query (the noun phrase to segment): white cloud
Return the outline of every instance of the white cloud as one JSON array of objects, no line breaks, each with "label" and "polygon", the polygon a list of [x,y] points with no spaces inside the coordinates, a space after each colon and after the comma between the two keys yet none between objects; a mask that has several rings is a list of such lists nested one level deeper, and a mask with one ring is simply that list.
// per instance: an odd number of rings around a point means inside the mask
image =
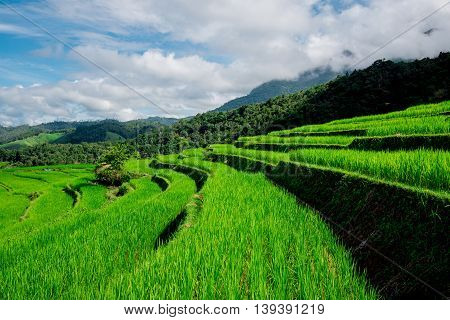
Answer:
[{"label": "white cloud", "polygon": [[21,35],[31,36],[35,36],[38,34],[37,33],[31,30],[12,24],[0,23],[0,34],[3,33],[7,33]]},{"label": "white cloud", "polygon": [[[373,0],[364,6],[345,0],[345,9],[338,12],[328,5],[322,5],[318,13],[313,12],[312,5],[319,2],[314,0],[282,0],[224,1],[174,0],[170,1],[138,0],[124,2],[118,0],[67,1],[47,0],[48,11],[34,7],[34,11],[77,26],[71,36],[77,38],[77,50],[167,110],[167,114],[162,113],[147,101],[88,63],[79,73],[67,76],[78,81],[61,81],[52,85],[32,87],[0,89],[0,123],[34,123],[56,118],[64,119],[99,118],[111,117],[123,120],[151,115],[190,115],[216,107],[230,99],[247,92],[261,82],[276,78],[292,78],[300,72],[319,66],[330,65],[337,70],[355,63],[441,5],[442,0],[401,0],[397,1]],[[450,32],[450,5],[443,10],[398,39],[358,67],[365,67],[378,58],[419,58],[436,55],[441,51],[450,51],[450,44],[446,37]],[[181,55],[174,49],[169,50],[162,45],[158,47],[146,45],[135,35],[163,33],[172,41],[183,41],[204,47],[204,52]],[[45,47],[39,52],[43,55],[54,55],[58,48]],[[223,56],[229,63],[212,62],[205,56]],[[431,29],[435,30],[428,35],[423,33]],[[72,59],[81,59],[72,53]],[[23,115],[16,110],[24,110]]]}]

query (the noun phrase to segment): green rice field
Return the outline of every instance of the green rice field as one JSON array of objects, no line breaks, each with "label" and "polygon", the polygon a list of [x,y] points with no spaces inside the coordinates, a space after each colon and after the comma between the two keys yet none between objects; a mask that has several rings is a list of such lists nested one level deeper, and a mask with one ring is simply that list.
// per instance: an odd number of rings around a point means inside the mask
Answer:
[{"label": "green rice field", "polygon": [[[282,163],[314,168],[320,172],[315,179],[327,179],[328,172],[338,172],[343,175],[340,193],[353,183],[364,186],[376,181],[376,187],[366,194],[360,190],[354,190],[359,202],[370,201],[371,193],[384,189],[410,195],[410,201],[422,200],[417,205],[427,212],[426,216],[437,217],[446,224],[446,217],[436,211],[448,204],[450,197],[450,153],[448,148],[427,145],[427,139],[402,148],[403,139],[398,141],[395,150],[355,150],[348,147],[360,136],[331,134],[343,130],[365,130],[365,137],[377,137],[437,135],[444,140],[449,133],[449,101],[437,104],[416,106],[394,113],[337,120],[326,124],[310,125],[260,136],[240,137],[234,144],[216,144],[201,148],[183,150],[180,154],[158,155],[150,159],[129,159],[124,166],[131,176],[131,181],[119,187],[104,187],[95,180],[95,165],[88,164],[30,167],[17,167],[0,162],[0,299],[308,299],[378,299],[384,297],[384,285],[398,281],[399,275],[386,279],[358,255],[378,229],[372,219],[380,218],[380,225],[387,226],[397,217],[379,203],[367,208],[368,225],[357,229],[357,235],[362,237],[367,226],[374,227],[369,236],[356,245],[349,245],[324,213],[314,208],[332,205],[325,203],[314,207],[274,182],[263,172],[249,172],[232,167],[231,163],[215,156],[233,156],[244,161],[259,161],[275,168]],[[252,149],[248,146],[259,144],[296,145],[296,149],[282,152]],[[206,181],[200,188],[196,176],[190,170],[206,173]],[[308,182],[299,175],[282,177],[299,184]],[[406,296],[412,289],[399,286],[394,289]],[[332,133],[322,136],[295,135],[295,133]],[[336,191],[326,189],[320,197]],[[124,186],[127,192],[116,192]],[[440,253],[440,259],[446,259],[445,253]],[[340,146],[335,149],[320,146]],[[338,194],[345,202],[345,195]]]}]

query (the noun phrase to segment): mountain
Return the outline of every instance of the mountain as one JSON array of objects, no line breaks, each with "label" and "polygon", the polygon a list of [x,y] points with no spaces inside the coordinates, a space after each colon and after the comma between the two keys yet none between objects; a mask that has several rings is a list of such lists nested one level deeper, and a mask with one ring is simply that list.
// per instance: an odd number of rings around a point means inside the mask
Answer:
[{"label": "mountain", "polygon": [[54,142],[57,143],[72,143],[95,142],[118,141],[134,138],[138,135],[150,132],[154,129],[174,123],[177,119],[169,119],[153,117],[153,118],[128,121],[129,122],[120,122],[116,120],[106,120],[91,122],[85,122],[75,128],[75,130],[63,136]]},{"label": "mountain", "polygon": [[[149,118],[124,122],[120,122],[116,120],[83,121],[77,122],[71,122],[57,121],[34,126],[24,125],[13,127],[0,127],[0,145],[11,144],[10,145],[28,147],[28,141],[33,141],[34,145],[41,141],[45,142],[46,139],[38,139],[38,135],[60,133],[60,135],[57,139],[46,142],[59,143],[105,142],[106,141],[113,141],[124,140],[135,137],[139,134],[146,133],[158,127],[171,125],[179,120],[172,118],[150,117]],[[17,141],[21,142],[17,144],[12,144]]]},{"label": "mountain", "polygon": [[335,78],[338,74],[327,67],[325,68],[317,68],[303,73],[293,80],[273,80],[262,84],[251,91],[248,95],[234,99],[226,103],[222,106],[214,110],[221,112],[233,110],[245,105],[264,102],[273,97],[292,93],[318,85],[329,81]]},{"label": "mountain", "polygon": [[[227,112],[208,112],[186,119],[177,120],[172,126],[159,125],[143,134],[136,131],[137,137],[127,142],[130,150],[138,150],[142,156],[152,156],[159,153],[177,153],[186,148],[204,147],[216,143],[231,143],[239,137],[261,135],[276,130],[288,129],[308,124],[325,123],[334,120],[359,116],[384,113],[401,110],[411,105],[438,102],[450,99],[450,53],[442,53],[437,57],[405,62],[395,62],[387,60],[378,60],[368,68],[346,73],[326,83],[288,95],[274,97],[263,103],[247,105]],[[28,165],[43,165],[47,163],[68,163],[88,161],[82,159],[96,159],[103,145],[97,144],[78,145],[72,144],[62,145],[44,144],[16,152],[0,149],[0,161],[11,162]],[[99,133],[101,140],[108,136],[104,133],[110,132],[121,135],[120,131],[111,131],[118,123],[105,123]],[[77,140],[81,141],[92,134],[92,130],[87,130],[71,137],[73,141]],[[49,154],[55,155],[53,159],[49,158]],[[131,121],[131,126],[137,124]]]},{"label": "mountain", "polygon": [[152,132],[138,137],[137,146],[142,155],[150,156],[156,153],[177,153],[184,148],[193,147],[203,147],[216,143],[231,143],[239,137],[266,134],[270,131],[288,129],[308,124],[326,123],[333,120],[373,114],[378,114],[401,110],[411,105],[438,102],[450,99],[450,53],[441,53],[438,57],[421,59],[410,62],[395,62],[387,60],[378,60],[368,68],[346,73],[327,83],[291,94],[275,97],[263,103],[247,105],[227,112],[207,112],[188,119],[183,119],[159,132]]}]

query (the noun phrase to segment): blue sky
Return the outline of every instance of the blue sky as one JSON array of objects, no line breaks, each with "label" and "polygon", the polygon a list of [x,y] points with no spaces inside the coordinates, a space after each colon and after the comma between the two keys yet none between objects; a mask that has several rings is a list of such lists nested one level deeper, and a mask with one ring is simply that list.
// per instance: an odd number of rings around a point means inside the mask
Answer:
[{"label": "blue sky", "polygon": [[[273,79],[290,79],[304,71],[321,66],[330,66],[337,71],[351,65],[442,4],[441,0],[401,0],[393,2],[386,0],[250,0],[241,2],[224,0],[169,0],[165,1],[149,0],[94,0],[88,1],[72,0],[8,1],[0,0],[0,125],[32,124],[55,120],[74,120],[112,118],[126,120],[156,115],[182,117],[212,109],[235,97],[246,93],[258,84]],[[449,30],[449,7],[436,14],[359,67],[364,67],[379,58],[418,58],[437,55],[441,51],[450,50],[446,35]],[[8,8],[4,3],[12,6],[23,15],[48,31],[109,73],[103,72]],[[140,97],[117,81],[114,77],[140,92]],[[431,28],[437,29],[431,36],[425,36],[423,32]],[[158,104],[158,108],[141,96],[145,96]],[[343,54],[349,51],[354,55]]]},{"label": "blue sky", "polygon": [[[47,84],[68,78],[83,66],[69,55],[70,49],[51,37],[22,17],[7,8],[3,8],[0,12],[1,21],[0,25],[7,25],[17,27],[20,31],[0,28],[0,86],[10,86],[19,85],[28,86],[36,83]],[[172,40],[170,34],[156,31],[142,32],[138,28],[134,32],[123,34],[101,30],[101,35],[120,42],[130,43],[129,49],[118,46],[111,46],[120,52],[143,54],[149,48],[157,48],[165,52],[171,52],[181,56],[196,54],[200,55],[209,61],[225,64],[232,62],[232,57],[211,52],[204,44],[187,41]],[[6,1],[1,1],[12,6],[21,13],[41,26],[72,47],[82,44],[86,40],[76,34],[79,32],[99,32],[97,28],[84,24],[79,24],[44,13],[52,10],[42,1],[24,1],[20,0]],[[57,54],[44,55],[47,50],[58,50]],[[37,9],[44,12],[36,13]]]}]

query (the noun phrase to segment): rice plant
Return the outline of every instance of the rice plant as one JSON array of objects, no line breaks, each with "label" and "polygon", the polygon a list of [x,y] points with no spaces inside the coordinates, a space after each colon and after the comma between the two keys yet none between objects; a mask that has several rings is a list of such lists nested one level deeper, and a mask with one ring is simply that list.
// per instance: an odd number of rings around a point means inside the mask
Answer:
[{"label": "rice plant", "polygon": [[440,103],[434,104],[427,104],[410,107],[404,110],[390,113],[358,117],[337,120],[329,122],[330,125],[352,123],[356,123],[369,121],[380,120],[386,120],[396,118],[410,118],[417,117],[434,115],[438,115],[442,113],[450,112],[450,101],[445,101]]},{"label": "rice plant", "polygon": [[25,238],[12,239],[0,246],[0,297],[4,299],[20,298],[25,299],[35,298],[48,299],[85,299],[104,296],[104,292],[98,290],[113,279],[121,277],[122,273],[136,268],[147,261],[153,253],[156,240],[165,227],[179,214],[195,190],[195,183],[184,175],[164,170],[158,172],[172,182],[168,190],[161,193],[161,189],[146,176],[132,181],[136,187],[135,191],[97,209],[83,210],[77,208],[78,212],[52,224]]},{"label": "rice plant", "polygon": [[350,130],[367,130],[367,136],[380,136],[398,134],[437,134],[450,133],[450,124],[447,120],[449,116],[429,116],[431,117],[411,118],[395,118],[383,120],[366,121],[358,123],[328,124],[318,125],[309,125],[296,128],[290,130],[273,132],[269,135],[281,135],[296,133],[327,132],[336,132]]},{"label": "rice plant", "polygon": [[243,142],[250,144],[253,143],[271,143],[276,144],[280,143],[285,144],[298,144],[313,145],[317,144],[330,145],[347,145],[353,141],[355,137],[347,136],[303,136],[289,137],[267,136],[255,136],[253,137],[241,137],[237,140]]},{"label": "rice plant", "polygon": [[428,189],[441,192],[448,193],[450,189],[450,152],[437,150],[428,150],[422,149],[410,151],[396,151],[392,152],[374,151],[336,150],[310,149],[302,149],[290,153],[291,160],[311,164],[341,169],[366,175],[380,179],[397,182],[416,187]]},{"label": "rice plant", "polygon": [[368,285],[363,275],[357,272],[349,254],[338,242],[317,213],[308,208],[299,206],[295,198],[270,183],[263,175],[238,172],[222,164],[212,163],[193,158],[185,159],[173,159],[175,164],[196,165],[200,168],[209,170],[211,175],[197,199],[204,199],[191,204],[187,220],[173,240],[157,251],[151,259],[101,287],[107,298],[132,299],[372,299],[378,296]]}]

